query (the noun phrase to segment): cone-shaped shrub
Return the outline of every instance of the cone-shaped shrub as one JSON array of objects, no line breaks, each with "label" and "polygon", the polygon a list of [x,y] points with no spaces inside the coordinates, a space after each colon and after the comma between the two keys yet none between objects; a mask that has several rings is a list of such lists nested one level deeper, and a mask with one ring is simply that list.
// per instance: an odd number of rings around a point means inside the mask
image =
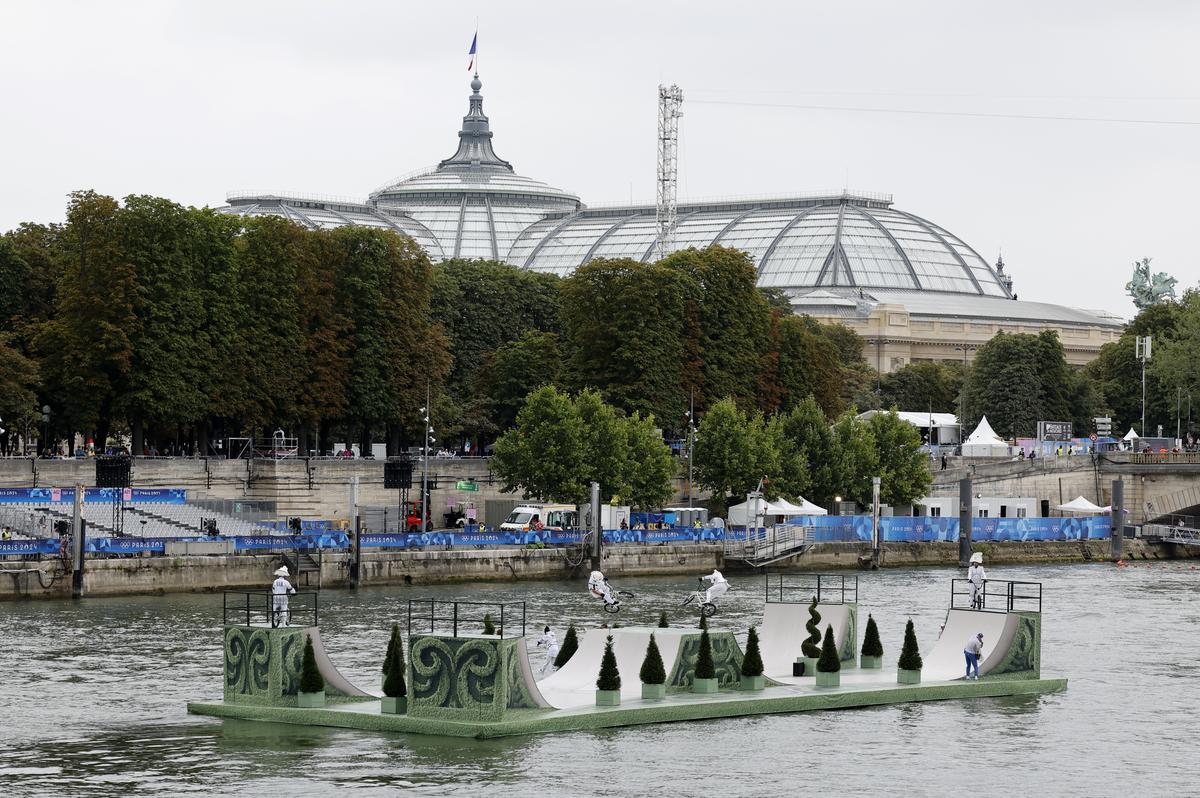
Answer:
[{"label": "cone-shaped shrub", "polygon": [[484,617],[483,622],[483,634],[488,635],[496,635],[496,630],[491,613],[487,613]]},{"label": "cone-shaped shrub", "polygon": [[381,670],[384,676],[388,674],[393,660],[395,647],[399,644],[401,638],[398,624],[393,624]]},{"label": "cone-shaped shrub", "polygon": [[828,625],[823,640],[820,656],[817,665],[817,671],[825,673],[831,673],[840,671],[840,659],[831,625]]},{"label": "cone-shaped shrub", "polygon": [[920,670],[923,664],[914,630],[913,622],[910,618],[906,625],[903,644],[897,667],[906,670]]},{"label": "cone-shaped shrub", "polygon": [[755,627],[751,626],[748,632],[746,648],[741,665],[741,674],[748,677],[761,676],[764,670],[764,665],[762,660],[757,632]]},{"label": "cone-shaped shrub", "polygon": [[702,630],[708,630],[708,625],[707,616],[704,615],[702,610],[698,628]]},{"label": "cone-shaped shrub", "polygon": [[597,689],[606,691],[619,690],[621,686],[621,680],[613,648],[613,639],[610,634],[607,639],[598,677],[596,683]]},{"label": "cone-shaped shrub", "polygon": [[299,691],[305,693],[317,693],[323,691],[325,686],[324,679],[320,673],[316,662],[314,649],[311,637],[307,635],[303,655],[300,678]]},{"label": "cone-shaped shrub", "polygon": [[659,618],[658,623],[658,628],[669,628],[669,624],[666,612],[662,611]]},{"label": "cone-shaped shrub", "polygon": [[407,695],[405,676],[405,667],[402,641],[400,637],[398,627],[393,626],[393,638],[389,643],[389,655],[392,661],[385,666],[385,679],[383,685],[383,689],[385,696],[393,698],[402,697]]},{"label": "cone-shaped shrub", "polygon": [[865,630],[863,643],[861,649],[861,655],[865,657],[882,657],[883,651],[876,623],[869,613]]},{"label": "cone-shaped shrub", "polygon": [[653,633],[652,632],[639,673],[640,681],[645,684],[665,684],[666,676],[663,661]]},{"label": "cone-shaped shrub", "polygon": [[562,642],[559,652],[554,661],[554,668],[562,668],[578,649],[579,644],[576,630],[573,624],[570,624]]},{"label": "cone-shaped shrub", "polygon": [[697,662],[695,670],[695,679],[703,678],[707,679],[716,677],[715,668],[712,655],[711,643],[707,629],[703,629],[701,632]]},{"label": "cone-shaped shrub", "polygon": [[814,659],[819,657],[821,653],[820,647],[822,639],[819,630],[819,624],[821,620],[821,616],[817,609],[817,598],[814,596],[808,610],[810,618],[805,626],[808,636],[803,642],[801,647],[803,655],[808,658]]}]

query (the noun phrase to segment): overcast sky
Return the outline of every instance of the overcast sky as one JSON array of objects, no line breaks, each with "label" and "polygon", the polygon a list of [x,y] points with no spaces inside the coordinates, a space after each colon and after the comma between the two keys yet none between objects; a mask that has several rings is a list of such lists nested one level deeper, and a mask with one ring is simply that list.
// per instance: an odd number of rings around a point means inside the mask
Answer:
[{"label": "overcast sky", "polygon": [[[681,127],[680,199],[852,189],[892,193],[897,207],[935,221],[960,236],[992,263],[1001,249],[1020,297],[1133,314],[1124,290],[1134,259],[1146,256],[1190,287],[1200,278],[1196,241],[1200,171],[1200,4],[1100,2],[721,2],[465,3],[339,2],[6,2],[0,9],[0,231],[24,221],[61,221],[67,192],[87,188],[120,197],[135,193],[161,195],[185,204],[218,206],[231,190],[283,191],[362,198],[385,181],[452,155],[469,92],[466,53],[479,16],[480,75],[497,153],[523,174],[575,192],[588,204],[654,200],[657,84],[678,82],[686,96]],[[1190,121],[1192,125],[1132,124],[821,110],[705,103],[701,100],[995,114]]]}]

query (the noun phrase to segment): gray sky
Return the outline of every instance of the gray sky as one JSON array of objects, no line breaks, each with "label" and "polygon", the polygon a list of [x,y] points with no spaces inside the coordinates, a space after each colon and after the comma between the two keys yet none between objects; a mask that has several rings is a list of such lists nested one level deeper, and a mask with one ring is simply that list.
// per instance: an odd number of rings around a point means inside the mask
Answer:
[{"label": "gray sky", "polygon": [[704,104],[699,100],[1200,122],[1200,4],[1093,2],[707,2],[481,3],[319,2],[6,2],[0,12],[0,231],[24,221],[60,221],[68,191],[89,187],[111,195],[155,194],[193,205],[220,205],[229,190],[286,191],[360,198],[391,178],[452,155],[469,91],[466,54],[479,13],[480,72],[497,152],[523,174],[578,193],[589,205],[654,199],[656,85],[676,81],[686,94],[681,132],[681,199],[851,189],[893,193],[897,207],[932,219],[963,238],[991,262],[1001,247],[1020,297],[1133,314],[1123,287],[1134,259],[1146,256],[1191,287],[1200,275],[1194,241],[1200,161],[1195,154],[1200,127],[850,112]]}]

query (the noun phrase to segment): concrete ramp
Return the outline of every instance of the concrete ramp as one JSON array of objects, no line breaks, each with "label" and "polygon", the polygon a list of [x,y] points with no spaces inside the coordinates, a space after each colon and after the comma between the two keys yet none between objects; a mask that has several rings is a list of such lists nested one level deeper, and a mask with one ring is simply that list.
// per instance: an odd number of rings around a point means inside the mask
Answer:
[{"label": "concrete ramp", "polygon": [[928,653],[922,653],[923,662],[922,679],[930,681],[944,681],[964,678],[966,669],[964,650],[968,642],[980,631],[984,634],[983,653],[980,664],[980,675],[985,675],[997,668],[1012,648],[1017,632],[1020,614],[981,611],[962,609],[950,609],[938,641]]},{"label": "concrete ramp", "polygon": [[[805,625],[809,620],[808,604],[773,602],[767,602],[764,608],[763,621],[758,631],[765,675],[769,677],[792,677],[794,660],[803,656],[801,646],[807,635]],[[856,639],[849,639],[856,624],[856,606],[851,604],[818,604],[817,609],[821,616],[820,628],[822,635],[827,626],[832,625],[836,642],[843,661],[856,659]]]},{"label": "concrete ramp", "polygon": [[311,637],[318,669],[325,681],[327,695],[340,695],[349,697],[372,698],[378,698],[379,695],[362,690],[351,683],[339,672],[330,659],[321,639],[319,628],[315,627],[304,627],[303,633]]},{"label": "concrete ramp", "polygon": [[592,704],[607,635],[613,635],[613,648],[621,678],[621,699],[640,698],[641,690],[639,674],[651,633],[654,634],[668,677],[672,674],[673,666],[677,659],[681,639],[685,636],[699,634],[697,629],[641,627],[620,627],[615,629],[592,629],[584,632],[579,642],[579,648],[569,661],[559,670],[537,683],[538,689],[551,706],[559,708]]}]

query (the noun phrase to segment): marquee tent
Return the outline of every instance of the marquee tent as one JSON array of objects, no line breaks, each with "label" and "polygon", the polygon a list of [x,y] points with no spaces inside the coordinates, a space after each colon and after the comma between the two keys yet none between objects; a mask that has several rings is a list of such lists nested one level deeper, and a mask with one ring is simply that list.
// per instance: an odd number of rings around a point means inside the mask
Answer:
[{"label": "marquee tent", "polygon": [[1093,503],[1081,496],[1065,504],[1058,505],[1056,509],[1067,512],[1080,513],[1097,514],[1105,512],[1109,508],[1103,508]]},{"label": "marquee tent", "polygon": [[1010,455],[1010,448],[1006,442],[997,436],[984,415],[976,428],[962,445],[961,452],[963,457],[1003,457]]}]

